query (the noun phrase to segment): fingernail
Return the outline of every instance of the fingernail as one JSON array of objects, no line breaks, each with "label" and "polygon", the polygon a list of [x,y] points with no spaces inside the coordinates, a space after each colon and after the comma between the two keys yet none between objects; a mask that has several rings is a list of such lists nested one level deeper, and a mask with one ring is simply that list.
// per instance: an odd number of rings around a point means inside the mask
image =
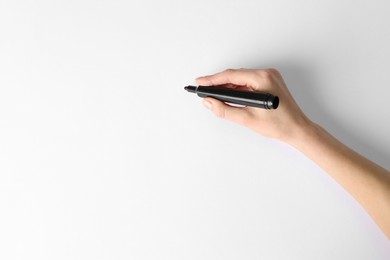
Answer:
[{"label": "fingernail", "polygon": [[211,109],[212,105],[212,103],[206,100],[204,100],[203,103],[206,108]]}]

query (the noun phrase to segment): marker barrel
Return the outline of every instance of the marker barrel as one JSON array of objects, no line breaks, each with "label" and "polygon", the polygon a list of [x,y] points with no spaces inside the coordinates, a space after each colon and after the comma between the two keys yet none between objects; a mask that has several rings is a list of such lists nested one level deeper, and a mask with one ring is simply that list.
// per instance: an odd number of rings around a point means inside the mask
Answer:
[{"label": "marker barrel", "polygon": [[266,109],[276,109],[279,104],[279,98],[268,93],[261,93],[249,91],[236,90],[232,89],[214,86],[188,86],[184,88],[189,92],[196,93],[200,98],[211,97],[217,99],[221,101],[226,102],[242,105],[256,107]]}]

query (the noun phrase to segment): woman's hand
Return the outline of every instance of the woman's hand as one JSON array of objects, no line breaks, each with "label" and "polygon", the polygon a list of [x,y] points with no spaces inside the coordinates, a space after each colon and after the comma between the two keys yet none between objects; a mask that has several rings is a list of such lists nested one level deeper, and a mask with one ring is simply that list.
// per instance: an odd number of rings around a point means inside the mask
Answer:
[{"label": "woman's hand", "polygon": [[247,69],[241,69],[237,70],[229,69],[222,72],[212,75],[196,78],[197,84],[205,86],[222,85],[229,88],[233,88],[251,90],[258,92],[270,93],[279,97],[280,102],[279,107],[275,110],[267,110],[251,107],[234,107],[212,98],[205,98],[203,102],[205,106],[211,110],[217,116],[232,121],[245,126],[264,136],[278,139],[287,142],[292,139],[311,123],[299,107],[288,90],[282,77],[278,71],[274,69],[255,70]]}]

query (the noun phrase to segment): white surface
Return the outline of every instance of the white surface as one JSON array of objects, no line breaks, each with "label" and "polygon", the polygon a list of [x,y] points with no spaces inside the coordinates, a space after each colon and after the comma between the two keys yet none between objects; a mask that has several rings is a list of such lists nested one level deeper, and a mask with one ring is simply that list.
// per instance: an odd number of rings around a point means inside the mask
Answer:
[{"label": "white surface", "polygon": [[389,110],[390,8],[389,1],[258,1],[84,1],[9,1],[0,2],[0,259],[389,259],[390,243],[361,207],[324,172],[298,152],[284,144],[264,138],[242,127],[216,118],[201,105],[201,99],[182,90],[185,85],[194,84],[195,77],[230,68],[254,68],[275,67],[280,70],[293,94],[307,114],[353,148],[386,168],[390,168]]}]

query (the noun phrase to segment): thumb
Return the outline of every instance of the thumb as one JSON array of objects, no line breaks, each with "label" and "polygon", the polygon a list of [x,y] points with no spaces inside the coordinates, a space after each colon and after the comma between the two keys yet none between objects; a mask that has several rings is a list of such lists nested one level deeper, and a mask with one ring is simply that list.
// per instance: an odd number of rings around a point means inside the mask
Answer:
[{"label": "thumb", "polygon": [[207,97],[208,98],[204,98],[203,102],[204,106],[212,111],[217,117],[225,119],[242,125],[246,125],[248,121],[249,117],[250,114],[248,112],[246,107],[233,107],[226,104],[225,103],[213,98]]}]

